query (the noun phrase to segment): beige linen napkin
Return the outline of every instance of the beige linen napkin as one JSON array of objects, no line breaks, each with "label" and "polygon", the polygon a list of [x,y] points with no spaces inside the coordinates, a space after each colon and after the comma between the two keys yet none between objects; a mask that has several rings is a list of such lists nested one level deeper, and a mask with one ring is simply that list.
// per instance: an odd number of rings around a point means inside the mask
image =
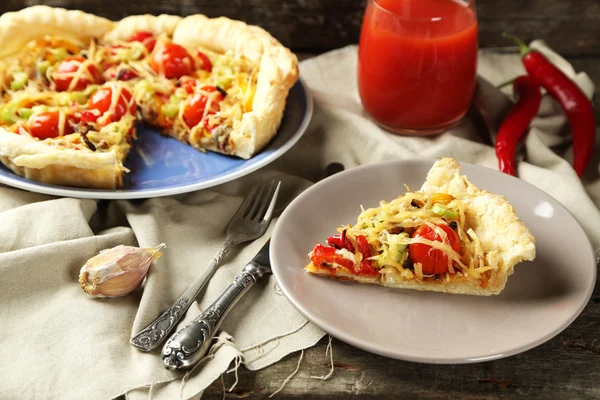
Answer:
[{"label": "beige linen napkin", "polygon": [[[128,345],[129,338],[171,304],[206,265],[225,238],[224,228],[245,195],[260,177],[276,175],[284,181],[280,209],[315,180],[330,161],[342,162],[347,168],[383,160],[451,156],[466,162],[497,168],[493,147],[480,143],[486,139],[468,118],[456,128],[436,138],[413,138],[390,135],[377,127],[363,113],[356,90],[356,47],[351,46],[302,62],[301,75],[316,96],[315,116],[304,137],[292,150],[269,167],[237,181],[195,193],[143,201],[98,202],[89,200],[60,199],[0,186],[0,318],[2,329],[0,337],[0,398],[108,399],[126,392],[128,399],[185,399],[196,397],[227,369],[242,362],[249,369],[260,369],[295,351],[314,345],[324,333],[297,313],[278,290],[272,277],[253,288],[225,322],[217,351],[187,377],[164,370],[159,355],[142,353]],[[520,177],[548,192],[566,206],[583,225],[595,248],[600,247],[600,180],[596,163],[582,184],[567,162],[569,137],[562,129],[565,122],[558,107],[547,98],[526,140],[526,161],[519,164]],[[77,277],[81,265],[100,250],[120,244],[154,245],[166,242],[165,255],[152,266],[146,285],[123,299],[93,300],[78,287]],[[517,55],[494,55],[482,51],[478,70],[482,78],[477,103],[488,106],[489,118],[506,111],[507,98],[491,86],[523,72]],[[253,245],[236,247],[188,313],[188,320],[205,308],[228,284],[267,239],[268,234]],[[591,95],[595,89],[585,73],[576,74],[569,65],[540,42],[533,44],[550,56]],[[270,382],[264,394],[273,393],[282,382]]]}]

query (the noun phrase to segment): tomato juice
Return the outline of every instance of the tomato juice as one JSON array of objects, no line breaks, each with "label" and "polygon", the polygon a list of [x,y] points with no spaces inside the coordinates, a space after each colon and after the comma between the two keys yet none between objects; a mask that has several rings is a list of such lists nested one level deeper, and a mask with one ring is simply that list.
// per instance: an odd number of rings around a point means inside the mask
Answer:
[{"label": "tomato juice", "polygon": [[381,125],[393,131],[411,134],[429,134],[438,133],[453,125],[464,116],[469,107],[475,86],[477,58],[477,21],[473,1],[445,0],[368,0],[360,37],[358,67],[358,84],[360,96],[365,110]]}]

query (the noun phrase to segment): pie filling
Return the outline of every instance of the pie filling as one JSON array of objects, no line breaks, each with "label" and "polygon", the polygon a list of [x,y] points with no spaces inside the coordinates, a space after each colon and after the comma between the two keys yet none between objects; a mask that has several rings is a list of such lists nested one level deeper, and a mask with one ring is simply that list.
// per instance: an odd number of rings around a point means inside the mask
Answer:
[{"label": "pie filling", "polygon": [[83,43],[55,36],[49,36],[29,42],[18,55],[0,62],[0,88],[2,95],[0,106],[0,127],[13,133],[30,137],[60,149],[67,149],[85,152],[114,152],[117,165],[126,171],[122,165],[135,135],[135,123],[138,119],[198,149],[216,149],[225,153],[232,153],[234,145],[229,136],[231,131],[240,128],[243,114],[251,111],[257,82],[258,65],[242,56],[236,56],[233,52],[217,53],[207,48],[188,49],[174,43],[167,35],[155,36],[147,32],[136,32],[129,40],[119,41]]},{"label": "pie filling", "polygon": [[462,281],[476,282],[485,289],[489,281],[494,279],[498,271],[498,265],[488,265],[480,242],[472,228],[468,225],[465,205],[461,200],[446,193],[427,194],[410,191],[390,202],[382,201],[379,207],[363,210],[359,216],[356,225],[346,225],[338,228],[339,234],[329,237],[326,245],[317,244],[309,255],[311,263],[307,268],[308,272],[322,273],[335,276],[353,275],[391,283],[414,282],[440,284]]}]

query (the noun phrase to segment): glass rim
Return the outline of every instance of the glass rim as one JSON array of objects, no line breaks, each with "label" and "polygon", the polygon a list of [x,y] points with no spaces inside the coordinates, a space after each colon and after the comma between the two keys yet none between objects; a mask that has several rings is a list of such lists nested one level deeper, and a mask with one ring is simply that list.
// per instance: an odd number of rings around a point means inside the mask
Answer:
[{"label": "glass rim", "polygon": [[[387,14],[391,15],[395,18],[405,21],[425,21],[436,22],[441,21],[449,17],[458,13],[458,12],[446,15],[447,16],[429,17],[418,17],[418,18],[402,16],[395,13],[380,5],[377,0],[368,0],[368,2],[374,4],[377,9]],[[464,3],[468,6],[464,9],[474,9],[475,0],[455,0],[458,2]],[[456,1],[454,0],[448,0],[451,1]]]}]

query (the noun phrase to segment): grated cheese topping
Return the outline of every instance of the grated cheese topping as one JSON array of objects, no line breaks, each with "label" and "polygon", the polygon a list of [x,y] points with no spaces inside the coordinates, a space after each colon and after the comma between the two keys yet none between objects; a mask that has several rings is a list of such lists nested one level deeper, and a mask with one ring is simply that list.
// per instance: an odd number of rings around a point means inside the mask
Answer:
[{"label": "grated cheese topping", "polygon": [[[350,259],[349,252],[356,263],[361,263],[362,256],[358,249],[356,237],[363,236],[367,239],[371,252],[372,267],[381,274],[388,274],[399,279],[424,281],[431,280],[442,280],[446,282],[461,279],[471,279],[480,280],[482,285],[494,276],[499,267],[487,265],[481,244],[474,231],[466,225],[466,217],[465,204],[460,200],[446,194],[428,194],[409,191],[390,202],[382,201],[379,207],[365,209],[361,206],[362,211],[358,217],[355,225],[346,225],[337,229],[352,243],[355,250],[354,255],[346,249],[338,249],[336,253]],[[447,255],[448,271],[442,276],[424,274],[421,263],[412,263],[409,258],[408,246],[418,243],[424,244]],[[448,242],[446,232],[438,226],[451,224],[454,226],[460,240],[460,251],[456,252]],[[428,239],[418,236],[412,237],[413,232],[422,225],[427,225],[436,232],[441,241]],[[340,265],[331,264],[338,269]],[[436,199],[442,196],[442,200]]]},{"label": "grated cheese topping", "polygon": [[[109,68],[113,68],[117,71],[128,69],[136,73],[136,77],[127,82],[132,84],[137,102],[156,110],[158,114],[156,124],[175,132],[179,138],[186,136],[191,144],[198,145],[217,140],[217,136],[239,127],[244,113],[251,111],[257,83],[258,65],[242,56],[235,56],[233,52],[217,53],[207,48],[187,49],[190,55],[194,58],[194,50],[201,52],[208,57],[212,64],[211,71],[199,69],[194,70],[191,77],[196,83],[193,94],[181,89],[180,85],[184,80],[165,79],[164,63],[158,63],[158,73],[150,67],[151,54],[142,43],[116,40],[99,50],[96,56],[96,62]],[[198,92],[206,97],[206,105],[199,124],[190,127],[183,118],[183,113],[191,98]],[[174,116],[160,115],[161,106],[168,104],[171,96],[176,96],[178,103],[178,111]],[[207,86],[218,87],[227,93],[225,98],[219,101],[219,92],[209,92],[202,89]],[[160,48],[171,40],[165,34],[157,38],[156,49]],[[195,58],[196,66],[200,65],[200,60]],[[117,48],[116,52],[110,49]]]},{"label": "grated cheese topping", "polygon": [[[192,76],[179,79],[167,79],[164,75],[164,63],[160,64],[158,73],[151,68],[150,62],[152,55],[143,43],[118,40],[108,43],[98,43],[93,39],[86,43],[57,36],[47,36],[27,43],[19,54],[0,61],[0,117],[0,126],[15,133],[29,135],[27,122],[42,112],[55,111],[59,114],[58,138],[44,139],[59,146],[85,151],[94,151],[86,144],[90,142],[100,151],[112,151],[114,146],[129,146],[126,138],[135,122],[135,117],[127,113],[116,126],[111,121],[110,115],[114,114],[121,98],[128,102],[128,109],[132,102],[142,105],[153,111],[154,120],[148,122],[168,130],[180,139],[185,139],[197,147],[216,144],[221,150],[231,146],[228,132],[239,127],[244,113],[252,110],[259,66],[254,62],[230,52],[219,53],[207,48],[187,49],[197,67],[203,64],[195,52],[201,52],[208,57],[212,65],[211,71],[194,68]],[[67,135],[67,125],[78,121],[82,112],[87,111],[88,100],[97,89],[108,86],[113,89],[110,109],[103,115],[90,111],[98,118],[96,122],[88,123],[84,139],[78,131]],[[206,104],[200,122],[194,126],[188,126],[184,118],[184,112],[191,98],[197,94],[205,96]],[[83,57],[78,69],[72,72],[58,71],[59,64],[68,57]],[[57,92],[56,79],[71,79],[66,92]],[[191,94],[181,86],[185,79],[195,80],[195,85]],[[159,48],[171,40],[167,35],[159,35],[155,49]],[[161,111],[166,104],[177,111],[172,115],[165,115]],[[75,90],[83,80],[89,83],[84,90]],[[206,86],[219,87],[225,96],[218,91],[204,90]],[[122,93],[126,88],[134,95],[128,100]],[[96,73],[102,74],[102,80],[98,83]],[[121,81],[127,72],[129,80]],[[27,109],[24,113],[18,114],[19,109]]]}]

